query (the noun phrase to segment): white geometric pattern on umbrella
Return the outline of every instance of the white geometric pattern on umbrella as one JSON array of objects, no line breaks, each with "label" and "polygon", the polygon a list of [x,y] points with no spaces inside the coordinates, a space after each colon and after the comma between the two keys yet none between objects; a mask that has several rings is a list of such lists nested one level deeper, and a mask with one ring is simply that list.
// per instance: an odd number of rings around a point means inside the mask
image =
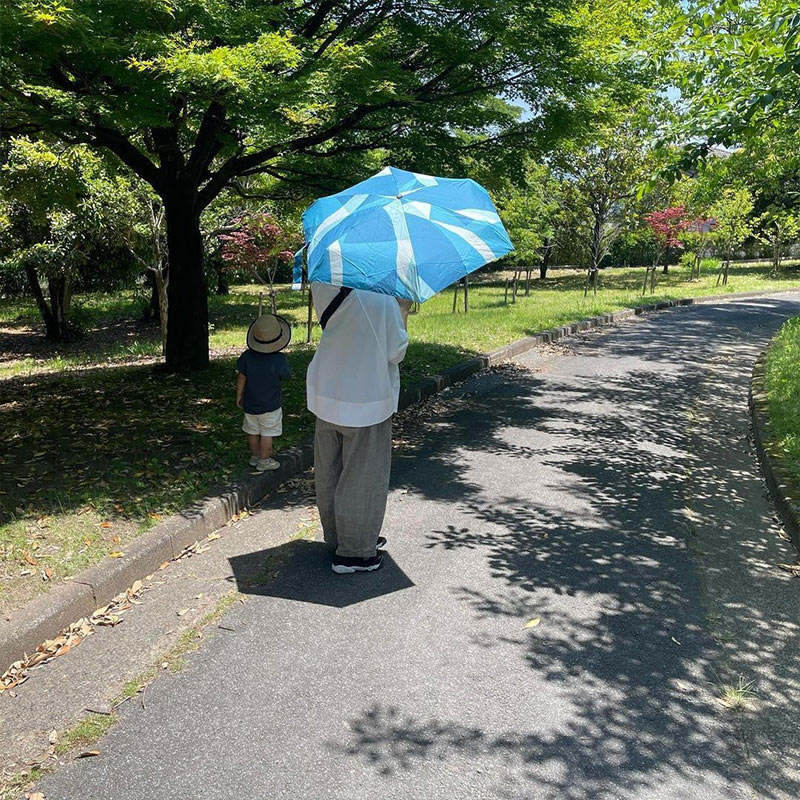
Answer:
[{"label": "white geometric pattern on umbrella", "polygon": [[306,239],[309,280],[369,290],[422,302],[470,272],[510,252],[513,247],[487,192],[471,179],[439,178],[387,167],[378,174],[340,193],[319,199],[302,215]]}]

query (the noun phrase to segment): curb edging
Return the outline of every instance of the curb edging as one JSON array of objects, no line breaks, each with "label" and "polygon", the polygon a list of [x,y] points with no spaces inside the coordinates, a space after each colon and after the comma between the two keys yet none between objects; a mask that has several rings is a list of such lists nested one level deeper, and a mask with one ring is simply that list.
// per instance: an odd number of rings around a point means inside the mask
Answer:
[{"label": "curb edging", "polygon": [[753,431],[753,439],[763,475],[778,512],[781,523],[796,549],[800,552],[800,488],[787,479],[783,459],[769,450],[770,437],[769,432],[770,424],[766,386],[766,359],[769,346],[760,354],[753,368],[748,399]]},{"label": "curb edging", "polygon": [[[313,437],[277,453],[280,469],[255,476],[245,476],[174,515],[130,543],[123,558],[103,560],[14,612],[9,622],[0,621],[0,671],[27,653],[33,653],[38,645],[81,617],[88,616],[139,579],[157,569],[160,564],[176,557],[188,546],[226,524],[231,518],[313,465]],[[682,298],[611,312],[547,330],[513,342],[489,353],[476,356],[401,391],[398,408],[403,410],[489,367],[499,364],[536,347],[583,331],[616,323],[627,318],[678,307],[796,293],[797,289]],[[792,537],[798,547],[798,525]]]}]

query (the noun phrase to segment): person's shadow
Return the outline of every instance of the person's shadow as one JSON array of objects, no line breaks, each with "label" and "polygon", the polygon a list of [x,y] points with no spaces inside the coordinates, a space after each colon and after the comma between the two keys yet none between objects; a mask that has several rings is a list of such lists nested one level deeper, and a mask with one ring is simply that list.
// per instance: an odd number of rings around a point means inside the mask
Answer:
[{"label": "person's shadow", "polygon": [[336,575],[331,569],[331,555],[324,543],[304,540],[297,540],[272,548],[229,558],[238,590],[243,593],[275,597],[341,608],[412,587],[413,583],[388,553],[384,553],[383,566],[378,571],[348,575]]}]

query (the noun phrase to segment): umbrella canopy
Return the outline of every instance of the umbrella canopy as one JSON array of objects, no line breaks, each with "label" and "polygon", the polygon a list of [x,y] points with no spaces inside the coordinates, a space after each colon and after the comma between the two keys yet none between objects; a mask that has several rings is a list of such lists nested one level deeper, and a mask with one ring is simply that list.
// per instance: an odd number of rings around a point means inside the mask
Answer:
[{"label": "umbrella canopy", "polygon": [[433,177],[387,167],[376,175],[340,193],[318,199],[303,215],[309,280],[377,292],[422,302],[469,273],[511,251],[513,247],[486,190],[472,180]]}]

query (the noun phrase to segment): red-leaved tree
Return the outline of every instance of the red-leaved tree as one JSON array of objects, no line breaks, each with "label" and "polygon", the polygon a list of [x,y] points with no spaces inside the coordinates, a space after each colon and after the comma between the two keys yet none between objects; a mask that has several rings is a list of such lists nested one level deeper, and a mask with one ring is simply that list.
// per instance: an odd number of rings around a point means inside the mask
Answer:
[{"label": "red-leaved tree", "polygon": [[[653,270],[657,267],[664,255],[671,249],[681,249],[684,245],[679,235],[692,223],[687,217],[686,209],[682,204],[659,211],[648,213],[644,217],[650,227],[656,243],[656,253],[653,264]],[[666,261],[663,266],[664,275],[668,272],[668,264]]]},{"label": "red-leaved tree", "polygon": [[268,213],[261,212],[244,217],[233,218],[231,224],[236,230],[218,235],[221,246],[221,258],[232,268],[238,270],[247,270],[261,283],[268,283],[270,303],[272,313],[276,313],[276,304],[274,286],[278,270],[292,263],[293,251],[299,244],[297,235],[284,230],[278,221]]}]

